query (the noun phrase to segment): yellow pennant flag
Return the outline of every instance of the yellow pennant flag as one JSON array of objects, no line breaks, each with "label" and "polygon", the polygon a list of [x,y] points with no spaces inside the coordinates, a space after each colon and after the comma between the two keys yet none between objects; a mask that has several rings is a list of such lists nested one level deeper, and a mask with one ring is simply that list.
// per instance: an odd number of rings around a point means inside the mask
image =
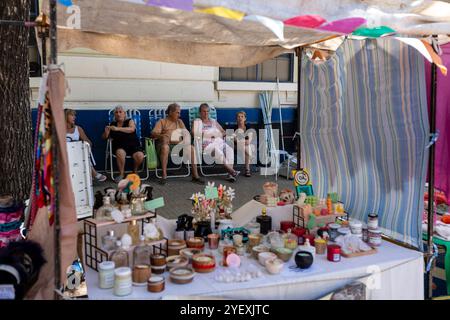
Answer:
[{"label": "yellow pennant flag", "polygon": [[245,13],[239,11],[233,10],[223,7],[211,7],[203,9],[199,9],[193,10],[196,12],[205,13],[214,15],[230,19],[232,19],[240,21],[244,18],[245,14]]}]

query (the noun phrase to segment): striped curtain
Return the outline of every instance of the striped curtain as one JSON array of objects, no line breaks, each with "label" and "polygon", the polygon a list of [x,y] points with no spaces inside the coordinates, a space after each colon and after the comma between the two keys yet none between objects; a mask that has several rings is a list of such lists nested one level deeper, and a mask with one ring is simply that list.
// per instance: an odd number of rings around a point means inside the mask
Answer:
[{"label": "striped curtain", "polygon": [[418,248],[422,248],[421,235],[421,220],[423,208],[423,197],[428,155],[426,147],[429,139],[429,130],[423,57],[414,49],[394,39],[379,39],[366,40],[346,40],[328,61],[314,62],[304,55],[302,59],[301,90],[301,115],[302,165],[310,170],[315,193],[320,197],[325,197],[328,192],[337,192],[352,217],[366,222],[368,213],[378,213],[380,226],[384,234]]}]

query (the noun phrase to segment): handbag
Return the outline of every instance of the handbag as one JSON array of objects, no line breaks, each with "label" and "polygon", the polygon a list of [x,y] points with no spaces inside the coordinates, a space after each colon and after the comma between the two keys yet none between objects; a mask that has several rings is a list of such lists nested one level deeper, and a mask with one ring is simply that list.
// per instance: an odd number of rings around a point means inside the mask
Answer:
[{"label": "handbag", "polygon": [[147,156],[147,163],[148,169],[156,169],[158,165],[158,158],[156,150],[155,141],[152,139],[145,139],[145,148]]}]

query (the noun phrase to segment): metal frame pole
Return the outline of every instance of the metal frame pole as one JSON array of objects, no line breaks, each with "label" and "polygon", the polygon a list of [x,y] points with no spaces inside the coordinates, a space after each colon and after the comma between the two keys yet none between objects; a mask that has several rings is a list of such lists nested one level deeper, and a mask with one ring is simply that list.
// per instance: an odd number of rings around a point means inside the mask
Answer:
[{"label": "metal frame pole", "polygon": [[[429,153],[428,172],[428,227],[427,232],[428,236],[427,243],[427,266],[433,259],[433,238],[434,228],[433,224],[434,212],[434,193],[435,171],[435,144],[433,143],[430,147]],[[431,69],[431,76],[430,91],[431,95],[430,102],[430,133],[436,133],[436,105],[437,83],[437,70],[436,65],[432,62]],[[430,265],[430,270],[427,271],[428,285],[427,296],[428,300],[432,298],[432,283],[433,279],[432,268]]]},{"label": "metal frame pole", "polygon": [[297,139],[297,170],[301,170],[301,138],[300,134],[301,130],[301,114],[300,110],[301,106],[300,100],[301,82],[301,64],[303,49],[302,47],[298,47],[296,51],[297,55],[297,63],[298,61],[297,70],[297,130],[298,134]]}]

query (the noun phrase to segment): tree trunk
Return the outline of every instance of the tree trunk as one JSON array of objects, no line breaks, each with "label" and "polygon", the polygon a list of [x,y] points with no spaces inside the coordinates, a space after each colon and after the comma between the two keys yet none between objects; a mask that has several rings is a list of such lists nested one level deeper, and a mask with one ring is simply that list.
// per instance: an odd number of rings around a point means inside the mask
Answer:
[{"label": "tree trunk", "polygon": [[[28,50],[29,28],[18,25],[6,25],[0,23],[0,145],[0,195],[10,194],[17,200],[24,200],[29,198],[32,178],[33,154],[33,139],[31,119],[29,79],[29,65]],[[29,0],[0,0],[0,20],[28,21],[30,10]]]}]

